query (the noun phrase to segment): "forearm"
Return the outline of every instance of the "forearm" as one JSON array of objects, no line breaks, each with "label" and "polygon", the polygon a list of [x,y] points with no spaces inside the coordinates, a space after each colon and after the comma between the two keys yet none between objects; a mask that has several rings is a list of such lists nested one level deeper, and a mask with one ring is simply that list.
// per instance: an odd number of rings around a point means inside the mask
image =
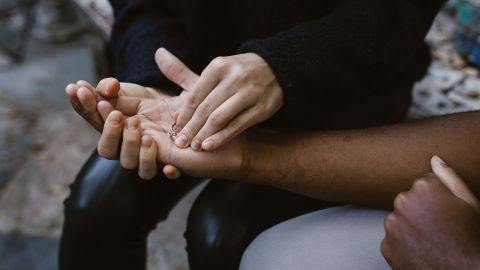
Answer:
[{"label": "forearm", "polygon": [[242,178],[248,179],[254,182],[279,187],[325,200],[344,203],[352,203],[371,206],[389,207],[398,192],[408,190],[415,179],[430,171],[429,161],[432,155],[439,155],[455,168],[478,196],[480,192],[480,167],[480,112],[470,112],[421,121],[377,128],[314,133],[294,135],[251,134],[246,137],[246,156]]}]

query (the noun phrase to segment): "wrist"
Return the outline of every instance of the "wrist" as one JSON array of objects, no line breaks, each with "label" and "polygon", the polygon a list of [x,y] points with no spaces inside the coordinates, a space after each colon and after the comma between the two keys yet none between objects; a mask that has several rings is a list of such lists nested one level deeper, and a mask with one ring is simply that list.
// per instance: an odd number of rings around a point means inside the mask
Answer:
[{"label": "wrist", "polygon": [[264,183],[265,179],[271,176],[273,177],[272,173],[282,170],[277,165],[279,153],[277,153],[278,147],[275,147],[278,135],[272,132],[255,130],[256,129],[252,129],[245,133],[242,139],[241,163],[238,169],[238,177],[242,180],[254,182],[259,184]]}]

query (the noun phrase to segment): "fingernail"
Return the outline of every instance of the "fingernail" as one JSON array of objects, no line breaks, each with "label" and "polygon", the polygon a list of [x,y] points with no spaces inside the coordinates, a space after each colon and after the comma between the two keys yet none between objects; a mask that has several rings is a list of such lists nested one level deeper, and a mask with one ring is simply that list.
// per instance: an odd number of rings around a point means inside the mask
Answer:
[{"label": "fingernail", "polygon": [[133,119],[129,119],[128,124],[128,129],[132,131],[136,130],[138,127],[138,121]]},{"label": "fingernail", "polygon": [[173,129],[176,133],[180,133],[183,128],[183,127],[176,125],[175,125]]},{"label": "fingernail", "polygon": [[142,147],[146,148],[150,148],[152,144],[152,140],[150,138],[146,137],[142,137],[142,144],[141,142]]},{"label": "fingernail", "polygon": [[81,86],[78,90],[78,93],[83,93],[81,92],[86,93],[89,91],[85,88],[83,86],[82,88]]},{"label": "fingernail", "polygon": [[433,158],[437,160],[437,161],[443,165],[447,165],[445,161],[438,156],[436,154]]},{"label": "fingernail", "polygon": [[119,113],[115,113],[111,116],[110,121],[110,123],[115,124],[119,124],[121,120],[121,115],[117,114]]},{"label": "fingernail", "polygon": [[199,139],[194,139],[191,144],[192,149],[197,150],[201,150],[202,146],[201,140]]},{"label": "fingernail", "polygon": [[187,146],[188,138],[187,139],[186,135],[183,134],[179,136],[175,141],[176,145],[180,147],[185,147]]},{"label": "fingernail", "polygon": [[203,149],[208,150],[212,150],[214,147],[214,142],[212,140],[208,140],[204,142],[202,146],[203,146]]}]

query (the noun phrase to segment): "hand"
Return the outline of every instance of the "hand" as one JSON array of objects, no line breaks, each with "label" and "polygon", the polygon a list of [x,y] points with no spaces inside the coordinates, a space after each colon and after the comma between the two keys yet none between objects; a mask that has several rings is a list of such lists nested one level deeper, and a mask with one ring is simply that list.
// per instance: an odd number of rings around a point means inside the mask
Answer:
[{"label": "hand", "polygon": [[[189,80],[195,84],[181,95],[185,103],[177,113],[176,124],[176,131],[180,133],[175,141],[177,146],[184,148],[190,145],[195,150],[215,150],[248,128],[269,118],[281,108],[283,101],[283,93],[272,71],[266,62],[259,55],[252,53],[248,53],[226,57],[219,57],[213,60],[202,73],[200,77],[192,74]],[[180,61],[175,69],[182,70],[189,70]],[[172,80],[182,86],[183,80]],[[165,49],[161,49],[159,53],[168,54]]]},{"label": "hand", "polygon": [[[99,110],[109,115],[104,127],[98,147],[100,153],[107,157],[115,156],[118,152],[118,142],[123,138],[120,156],[123,167],[132,168],[139,166],[139,175],[145,179],[151,179],[156,173],[156,163],[172,164],[170,160],[192,175],[200,177],[221,175],[229,171],[234,171],[242,165],[241,136],[223,149],[214,153],[196,153],[189,149],[172,148],[172,142],[167,132],[173,123],[172,113],[182,105],[182,97],[170,97],[150,95],[141,96],[137,92],[125,91],[118,98],[109,100],[110,103],[103,101],[98,102]],[[164,54],[160,49],[156,55],[156,60],[161,71],[171,80],[181,82],[181,86],[188,91],[199,77],[187,69],[177,68],[182,65],[179,59],[168,53]],[[100,92],[111,97],[118,91],[118,83],[111,79],[102,82],[113,87]],[[168,178],[177,178],[180,173],[175,167],[168,165],[162,170]],[[124,127],[123,121],[127,121]],[[110,112],[114,109],[119,111]],[[129,95],[134,92],[134,96]],[[130,119],[125,118],[130,115]],[[137,91],[143,93],[146,91]]]},{"label": "hand", "polygon": [[478,201],[458,175],[438,157],[432,157],[432,168],[435,174],[428,175],[416,181],[410,191],[398,195],[394,202],[395,210],[385,218],[386,235],[381,246],[382,253],[393,269],[425,270],[470,269],[480,269],[480,210]]},{"label": "hand", "polygon": [[148,87],[144,87],[139,85],[127,83],[119,83],[118,80],[111,78],[107,78],[100,81],[96,88],[89,83],[82,80],[68,85],[65,90],[75,111],[79,114],[96,129],[100,132],[102,131],[105,119],[111,109],[110,103],[115,104],[117,96],[127,96],[143,98],[151,98],[170,97],[165,90],[158,90]]},{"label": "hand", "polygon": [[[159,108],[158,104],[145,103],[139,102],[139,110],[137,114],[127,119],[125,127],[121,121],[124,117],[121,112],[117,111],[110,113],[106,121],[103,133],[98,146],[100,153],[113,149],[121,138],[123,138],[121,150],[121,160],[126,157],[133,163],[139,160],[139,175],[145,179],[151,179],[156,173],[156,163],[172,164],[174,166],[165,166],[163,170],[164,174],[169,178],[173,179],[179,176],[177,168],[190,175],[198,177],[229,177],[238,175],[242,172],[244,147],[244,135],[239,135],[220,149],[208,152],[194,151],[190,148],[180,148],[176,147],[167,132],[168,128],[159,122],[152,119],[142,113],[144,111],[143,106],[147,111],[151,108]],[[118,102],[123,103],[121,96]]]},{"label": "hand", "polygon": [[[102,132],[106,117],[116,108],[122,110],[126,113],[132,113],[137,109],[130,106],[138,106],[142,109],[141,113],[146,115],[153,121],[159,123],[165,128],[166,125],[170,125],[174,121],[172,117],[174,111],[179,108],[179,97],[174,97],[165,91],[161,92],[155,89],[134,84],[126,83],[121,83],[117,80],[113,78],[108,78],[100,81],[96,88],[85,81],[79,81],[75,84],[70,84],[66,87],[66,91],[75,110],[94,127],[99,131]],[[134,169],[138,167],[138,158],[149,160],[145,155],[151,156],[152,152],[139,151],[139,145],[136,146],[128,143],[128,141],[122,141],[121,137],[111,136],[108,131],[102,138],[104,140],[100,142],[98,149],[101,156],[110,159],[118,159],[120,152],[132,152],[131,148],[133,147],[138,151],[134,152],[129,155],[120,155],[120,161],[123,167],[127,169]],[[151,162],[141,164],[139,171],[140,178],[149,179],[156,175],[157,165],[151,167]],[[123,125],[123,121],[127,118],[123,116],[119,118],[111,118],[108,123],[109,127],[122,130]],[[170,165],[165,165],[164,170],[167,174],[167,178],[177,178],[181,175],[178,169]],[[131,128],[138,126],[138,121],[133,121]],[[129,132],[135,134],[139,132],[137,129],[132,132],[129,128]],[[124,147],[118,148],[121,140]],[[141,103],[138,99],[142,99]]]}]

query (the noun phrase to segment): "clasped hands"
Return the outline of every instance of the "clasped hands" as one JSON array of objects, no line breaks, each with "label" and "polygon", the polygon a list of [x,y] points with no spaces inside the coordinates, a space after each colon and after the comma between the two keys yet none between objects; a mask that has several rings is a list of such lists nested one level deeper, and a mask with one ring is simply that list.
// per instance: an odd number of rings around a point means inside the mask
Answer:
[{"label": "clasped hands", "polygon": [[[250,127],[271,117],[282,106],[283,94],[271,70],[262,58],[252,53],[216,58],[205,69],[200,76],[191,71],[187,66],[164,48],[160,48],[154,56],[160,70],[165,76],[185,90],[177,97],[166,91],[128,83],[121,83],[113,78],[104,79],[95,87],[84,81],[79,81],[66,87],[66,91],[75,110],[94,127],[102,133],[98,146],[99,155],[109,159],[119,159],[125,169],[138,169],[139,176],[144,179],[152,179],[157,173],[158,164],[165,164],[163,171],[167,178],[174,179],[180,176],[181,171],[197,177],[223,177],[240,171],[245,158],[244,136],[239,134]],[[173,123],[176,135],[174,143],[170,137],[169,132]]]}]

